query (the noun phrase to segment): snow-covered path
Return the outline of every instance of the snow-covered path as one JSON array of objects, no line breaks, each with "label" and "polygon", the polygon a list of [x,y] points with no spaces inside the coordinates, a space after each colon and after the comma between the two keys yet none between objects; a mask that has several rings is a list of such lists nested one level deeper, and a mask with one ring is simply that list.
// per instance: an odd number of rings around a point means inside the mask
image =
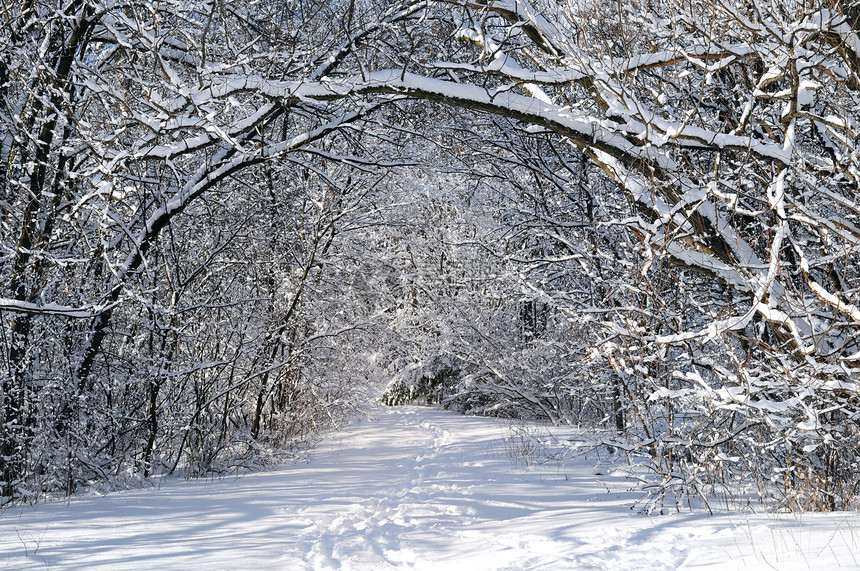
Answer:
[{"label": "snow-covered path", "polygon": [[430,408],[402,407],[379,410],[374,421],[359,423],[333,436],[321,446],[310,463],[223,481],[169,482],[162,487],[9,510],[0,515],[0,567],[19,569],[383,569],[575,569],[776,568],[781,569],[860,568],[860,520],[856,514],[785,516],[678,514],[645,518],[628,509],[634,496],[623,492],[623,481],[598,482],[588,461],[526,473],[514,467],[504,451],[505,425],[492,419],[465,417]]}]

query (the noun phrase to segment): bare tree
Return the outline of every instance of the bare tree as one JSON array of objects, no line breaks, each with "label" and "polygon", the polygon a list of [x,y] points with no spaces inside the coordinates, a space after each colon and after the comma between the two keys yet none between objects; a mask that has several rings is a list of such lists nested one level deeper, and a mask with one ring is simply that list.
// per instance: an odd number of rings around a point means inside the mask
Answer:
[{"label": "bare tree", "polygon": [[[506,136],[474,147],[520,208],[505,247],[508,261],[526,266],[514,315],[537,342],[544,323],[535,304],[548,304],[576,321],[599,314],[598,327],[586,327],[590,365],[602,370],[599,409],[632,450],[646,450],[667,489],[706,496],[713,474],[755,475],[770,495],[778,478],[787,504],[835,509],[856,503],[857,333],[858,157],[856,129],[860,80],[860,33],[855,2],[637,0],[625,3],[427,0],[381,2],[261,2],[242,7],[219,1],[107,3],[81,0],[57,8],[47,1],[6,2],[0,15],[0,145],[2,409],[2,498],[73,488],[77,482],[105,477],[109,449],[133,453],[144,475],[157,464],[177,467],[194,439],[178,432],[198,424],[196,448],[214,433],[248,430],[251,444],[286,410],[280,390],[295,385],[302,334],[328,352],[335,326],[317,331],[301,303],[338,291],[321,270],[343,271],[318,257],[337,253],[347,214],[361,220],[352,197],[379,191],[384,172],[426,159],[438,126],[408,127],[431,103],[458,109],[455,125],[475,141],[499,129],[481,122],[496,115]],[[272,212],[295,218],[296,239],[261,245],[278,223]],[[161,418],[191,402],[189,424],[168,429]],[[237,268],[254,269],[253,248],[271,262],[241,285]],[[220,435],[218,447],[240,446]],[[81,405],[99,401],[98,415]],[[230,327],[207,327],[212,318]],[[368,295],[357,306],[382,299]]]}]

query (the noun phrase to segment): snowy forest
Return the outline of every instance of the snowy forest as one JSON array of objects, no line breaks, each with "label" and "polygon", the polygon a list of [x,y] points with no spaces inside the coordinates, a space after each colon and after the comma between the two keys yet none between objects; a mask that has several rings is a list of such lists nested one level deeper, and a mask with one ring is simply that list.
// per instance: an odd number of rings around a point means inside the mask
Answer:
[{"label": "snowy forest", "polygon": [[598,445],[639,466],[643,492],[654,498],[754,497],[776,510],[856,510],[860,496],[860,166],[860,1],[845,0],[0,0],[0,505],[67,496],[89,486],[127,487],[160,475],[199,476],[266,466],[323,431],[338,428],[379,395],[389,404],[426,400],[462,412],[585,427]]}]

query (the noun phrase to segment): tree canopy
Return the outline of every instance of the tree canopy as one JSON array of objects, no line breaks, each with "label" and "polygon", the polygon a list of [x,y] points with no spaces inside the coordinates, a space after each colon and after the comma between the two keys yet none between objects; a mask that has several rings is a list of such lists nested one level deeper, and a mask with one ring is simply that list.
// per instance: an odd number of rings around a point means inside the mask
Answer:
[{"label": "tree canopy", "polygon": [[0,23],[0,503],[180,471],[193,475],[257,465],[321,429],[344,421],[379,379],[393,379],[398,399],[413,398],[420,384],[435,399],[462,410],[600,427],[597,440],[645,458],[652,494],[701,497],[750,485],[765,501],[792,508],[843,509],[857,504],[860,326],[857,277],[860,81],[860,3],[846,0],[587,0],[187,1],[3,0]]}]

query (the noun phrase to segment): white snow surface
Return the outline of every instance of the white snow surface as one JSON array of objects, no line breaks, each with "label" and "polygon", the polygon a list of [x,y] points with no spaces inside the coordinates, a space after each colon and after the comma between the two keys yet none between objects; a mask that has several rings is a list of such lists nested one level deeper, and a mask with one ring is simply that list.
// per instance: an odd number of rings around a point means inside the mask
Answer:
[{"label": "white snow surface", "polygon": [[637,496],[620,476],[596,476],[594,457],[544,464],[525,471],[505,453],[511,444],[509,425],[495,419],[466,417],[433,408],[401,407],[377,409],[371,418],[329,436],[308,462],[237,478],[191,481],[169,480],[158,488],[76,497],[69,501],[11,508],[0,514],[0,566],[12,569],[449,569],[472,571],[487,569],[860,569],[860,522],[856,513],[781,515],[733,512],[713,516],[686,512],[646,517],[629,508]]}]

